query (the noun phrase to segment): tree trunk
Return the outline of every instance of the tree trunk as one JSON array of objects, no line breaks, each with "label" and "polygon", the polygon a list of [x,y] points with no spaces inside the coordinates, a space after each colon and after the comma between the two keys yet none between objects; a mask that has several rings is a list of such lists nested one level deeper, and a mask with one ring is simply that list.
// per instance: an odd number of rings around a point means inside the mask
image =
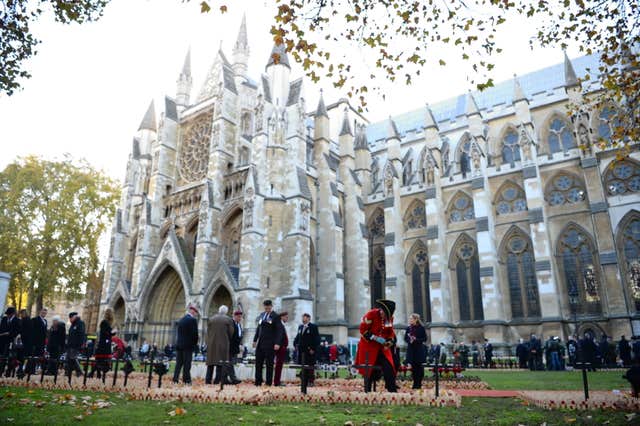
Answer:
[{"label": "tree trunk", "polygon": [[38,315],[42,309],[43,307],[43,294],[39,292],[38,291],[36,298],[36,315]]},{"label": "tree trunk", "polygon": [[27,299],[27,305],[26,307],[27,311],[30,315],[31,316],[35,316],[39,313],[37,312],[33,315],[32,309],[34,301],[34,293],[33,288],[30,288],[28,292]]}]

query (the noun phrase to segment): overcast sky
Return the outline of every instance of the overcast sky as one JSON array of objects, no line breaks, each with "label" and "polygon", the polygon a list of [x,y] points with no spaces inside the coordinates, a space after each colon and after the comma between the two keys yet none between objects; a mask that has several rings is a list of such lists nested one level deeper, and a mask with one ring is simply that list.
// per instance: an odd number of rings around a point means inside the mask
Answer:
[{"label": "overcast sky", "polygon": [[[249,73],[256,80],[265,67],[272,45],[269,29],[273,14],[271,0],[229,2],[229,13],[221,16],[217,13],[200,14],[197,0],[187,4],[179,0],[113,0],[107,7],[102,19],[94,23],[64,26],[47,17],[34,25],[35,34],[43,41],[35,58],[27,64],[33,78],[23,81],[24,89],[10,97],[0,96],[0,138],[3,154],[0,160],[0,169],[19,156],[36,154],[46,158],[59,158],[66,152],[77,158],[84,158],[116,179],[122,180],[133,136],[151,99],[155,99],[158,115],[165,93],[174,97],[176,80],[187,50],[191,45],[194,92],[198,91],[220,45],[230,59],[243,11],[247,12],[248,34],[251,51]],[[427,68],[410,88],[400,83],[386,85],[386,101],[373,96],[369,97],[370,111],[366,117],[374,121],[463,93],[471,88],[459,52],[452,51],[444,54],[448,66]],[[500,42],[505,50],[496,60],[495,82],[510,79],[514,73],[522,74],[562,61],[562,53],[559,49],[529,50],[528,38],[534,31],[534,26],[518,19],[502,29]],[[318,89],[324,87],[327,104],[346,94],[331,89],[328,80],[317,85],[305,81],[308,108],[313,109],[317,103]],[[351,49],[347,52],[356,65],[364,53]],[[293,65],[292,79],[303,75],[298,67]],[[569,50],[569,56],[576,56],[578,52]]]}]

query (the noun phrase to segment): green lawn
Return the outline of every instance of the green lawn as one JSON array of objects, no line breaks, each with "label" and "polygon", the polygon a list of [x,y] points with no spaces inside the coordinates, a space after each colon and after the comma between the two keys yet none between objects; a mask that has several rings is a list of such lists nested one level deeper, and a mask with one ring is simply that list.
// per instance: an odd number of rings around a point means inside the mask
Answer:
[{"label": "green lawn", "polygon": [[[8,388],[0,391],[0,424],[37,425],[59,425],[87,423],[93,425],[111,425],[116,424],[137,425],[141,424],[250,425],[280,424],[287,425],[315,425],[319,424],[338,425],[386,424],[413,425],[420,423],[424,425],[456,425],[479,424],[506,425],[557,425],[569,423],[580,424],[629,424],[624,413],[595,411],[583,412],[561,411],[548,411],[524,406],[516,399],[464,398],[462,408],[434,408],[355,406],[340,405],[332,406],[283,404],[267,406],[242,406],[146,401],[128,401],[124,395],[75,392],[32,390],[30,394],[25,388]],[[94,411],[89,415],[85,414],[86,408],[80,402],[83,395],[90,395],[93,400],[108,397],[115,405]],[[55,397],[71,393],[77,396],[76,405],[60,404]],[[168,413],[177,407],[186,409],[185,415],[172,417]],[[37,408],[32,401],[36,401],[41,407]]]},{"label": "green lawn", "polygon": [[[482,371],[475,370],[466,372],[467,375],[477,376],[490,385],[492,389],[503,390],[583,390],[581,371],[560,371],[556,372],[550,371],[538,371],[534,372],[524,371],[516,371],[496,370]],[[629,389],[629,382],[622,378],[624,371],[610,371],[592,372],[588,373],[589,390],[598,390]]]}]

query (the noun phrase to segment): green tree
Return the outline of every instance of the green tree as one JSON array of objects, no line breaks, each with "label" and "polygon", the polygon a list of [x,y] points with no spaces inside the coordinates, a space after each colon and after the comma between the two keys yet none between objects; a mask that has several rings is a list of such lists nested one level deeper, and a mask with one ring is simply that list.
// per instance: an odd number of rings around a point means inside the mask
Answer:
[{"label": "green tree", "polygon": [[0,93],[12,94],[15,90],[20,88],[20,80],[29,78],[30,74],[24,69],[25,61],[36,53],[36,47],[40,41],[31,33],[31,24],[41,17],[42,13],[50,13],[54,15],[56,21],[64,24],[79,23],[96,20],[101,17],[104,9],[109,0],[0,0]]},{"label": "green tree", "polygon": [[96,274],[99,268],[98,240],[107,228],[108,221],[112,215],[117,201],[117,186],[112,180],[83,161],[75,162],[69,158],[62,161],[48,161],[28,156],[9,165],[0,174],[0,269],[12,274],[9,296],[17,305],[24,293],[28,295],[26,308],[30,310],[35,302],[37,311],[56,293],[62,293],[72,298],[78,296],[92,274]]}]

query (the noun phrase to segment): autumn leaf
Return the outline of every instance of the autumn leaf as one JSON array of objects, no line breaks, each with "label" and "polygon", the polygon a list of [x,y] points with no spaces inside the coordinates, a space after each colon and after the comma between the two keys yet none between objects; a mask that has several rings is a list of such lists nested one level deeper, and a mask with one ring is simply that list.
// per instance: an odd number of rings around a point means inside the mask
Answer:
[{"label": "autumn leaf", "polygon": [[221,5],[220,8],[220,12],[223,14],[227,12],[227,6],[225,5]]},{"label": "autumn leaf", "polygon": [[206,13],[210,12],[211,9],[208,3],[209,2],[203,1],[200,3],[201,9],[201,13]]}]

